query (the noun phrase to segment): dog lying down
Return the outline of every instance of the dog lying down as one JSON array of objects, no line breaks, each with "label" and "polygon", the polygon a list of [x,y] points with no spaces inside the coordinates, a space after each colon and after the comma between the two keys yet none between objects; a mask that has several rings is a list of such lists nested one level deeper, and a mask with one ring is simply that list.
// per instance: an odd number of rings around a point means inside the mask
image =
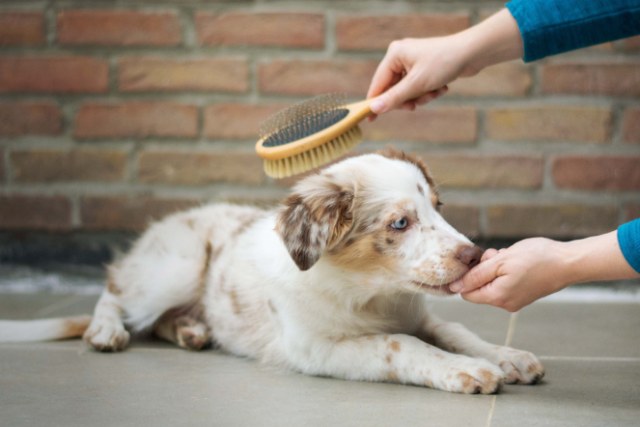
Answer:
[{"label": "dog lying down", "polygon": [[189,350],[198,350],[212,343],[230,353],[289,368],[307,374],[355,380],[397,382],[462,393],[495,393],[502,383],[534,384],[542,378],[545,370],[532,353],[486,343],[459,324],[446,322],[427,312],[424,294],[450,295],[447,284],[461,276],[480,259],[481,251],[440,217],[438,193],[423,161],[390,148],[380,153],[348,158],[300,181],[278,211],[266,211],[251,207],[214,204],[178,213],[152,225],[127,254],[108,268],[107,283],[92,317],[0,322],[0,341],[28,341],[67,338],[82,335],[87,344],[99,351],[121,351],[129,344],[129,331],[152,329],[156,335]]}]

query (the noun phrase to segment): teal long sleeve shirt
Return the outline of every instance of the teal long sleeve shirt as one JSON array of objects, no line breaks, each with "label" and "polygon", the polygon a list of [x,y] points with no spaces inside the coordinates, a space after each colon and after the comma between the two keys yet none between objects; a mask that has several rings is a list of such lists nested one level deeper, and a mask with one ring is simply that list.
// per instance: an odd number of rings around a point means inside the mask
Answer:
[{"label": "teal long sleeve shirt", "polygon": [[626,260],[629,264],[636,272],[640,273],[640,217],[634,220],[620,226],[617,231],[618,242],[621,250]]},{"label": "teal long sleeve shirt", "polygon": [[534,61],[555,54],[629,37],[640,34],[640,0],[512,0],[505,5],[517,22],[523,41],[525,62]]}]

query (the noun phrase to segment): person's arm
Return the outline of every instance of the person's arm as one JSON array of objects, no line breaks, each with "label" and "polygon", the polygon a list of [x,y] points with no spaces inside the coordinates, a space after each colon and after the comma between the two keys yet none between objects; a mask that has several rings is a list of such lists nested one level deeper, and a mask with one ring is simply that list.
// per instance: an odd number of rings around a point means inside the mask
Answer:
[{"label": "person's arm", "polygon": [[522,57],[523,48],[517,24],[507,9],[503,9],[480,23],[461,32],[449,36],[419,39],[405,39],[392,42],[385,56],[375,72],[366,97],[371,98],[381,95],[372,104],[372,111],[377,114],[396,108],[414,109],[416,106],[432,100],[446,91],[446,85],[461,76],[469,76],[474,75],[487,66]]},{"label": "person's arm", "polygon": [[488,66],[514,59],[522,58],[527,62],[570,50],[640,34],[640,2],[636,0],[512,0],[500,11],[476,25],[458,33],[441,37],[399,40],[393,42],[375,72],[367,94],[367,98],[376,98],[371,105],[373,113],[379,114],[398,108],[413,109],[446,93],[446,85],[460,77],[472,76]]},{"label": "person's arm", "polygon": [[500,251],[488,250],[480,263],[459,280],[449,285],[452,291],[459,292],[464,299],[472,302],[493,305],[512,311],[516,311],[538,299],[558,291],[570,285],[594,281],[603,281],[638,278],[640,274],[627,259],[633,256],[640,265],[640,219],[635,221],[638,233],[631,237],[637,246],[628,253],[623,254],[622,245],[619,240],[620,232],[613,231],[603,235],[567,242],[562,242],[541,238],[526,239]]},{"label": "person's arm", "polygon": [[635,0],[513,0],[505,5],[517,22],[524,44],[524,61],[529,62],[553,55],[589,46],[633,36],[640,33],[640,2]]}]

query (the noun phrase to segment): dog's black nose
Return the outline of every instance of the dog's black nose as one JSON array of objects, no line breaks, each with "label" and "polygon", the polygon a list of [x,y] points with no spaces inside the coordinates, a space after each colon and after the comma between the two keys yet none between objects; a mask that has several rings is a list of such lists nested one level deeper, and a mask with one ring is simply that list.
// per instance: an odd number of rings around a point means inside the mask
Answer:
[{"label": "dog's black nose", "polygon": [[480,247],[476,246],[462,246],[456,254],[456,258],[466,265],[471,269],[479,263],[483,253],[483,251]]}]

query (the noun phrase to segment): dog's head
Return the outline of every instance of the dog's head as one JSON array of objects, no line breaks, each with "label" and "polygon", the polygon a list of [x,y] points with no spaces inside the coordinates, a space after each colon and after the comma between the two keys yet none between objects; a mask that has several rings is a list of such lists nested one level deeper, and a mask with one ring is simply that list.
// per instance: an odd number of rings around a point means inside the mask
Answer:
[{"label": "dog's head", "polygon": [[359,273],[369,273],[392,287],[410,291],[422,291],[439,294],[449,294],[447,284],[458,278],[479,261],[482,252],[443,219],[439,212],[440,203],[437,190],[425,164],[419,159],[390,148],[379,153],[349,158],[300,181],[286,200],[279,216],[276,228],[296,265],[302,270],[308,270],[321,259],[343,270]]}]

